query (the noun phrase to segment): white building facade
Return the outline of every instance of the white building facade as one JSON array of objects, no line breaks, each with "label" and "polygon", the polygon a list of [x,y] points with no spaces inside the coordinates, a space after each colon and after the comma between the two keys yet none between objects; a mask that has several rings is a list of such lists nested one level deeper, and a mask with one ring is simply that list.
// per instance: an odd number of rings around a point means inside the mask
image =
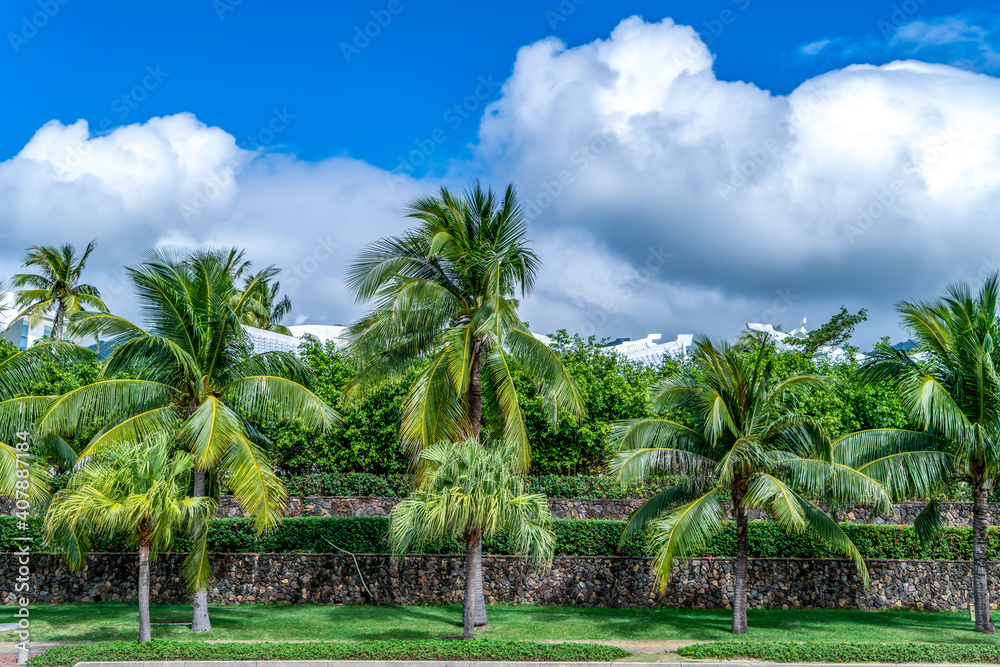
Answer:
[{"label": "white building facade", "polygon": [[36,326],[31,326],[27,318],[15,318],[18,312],[14,305],[14,295],[9,292],[0,292],[0,336],[11,343],[19,350],[25,350],[38,340],[51,334],[54,322],[53,318],[46,316]]}]

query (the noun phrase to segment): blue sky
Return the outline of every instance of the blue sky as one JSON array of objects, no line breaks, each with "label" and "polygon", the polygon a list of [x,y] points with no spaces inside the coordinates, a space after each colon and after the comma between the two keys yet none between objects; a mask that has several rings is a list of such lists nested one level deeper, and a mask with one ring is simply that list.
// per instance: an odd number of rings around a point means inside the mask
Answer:
[{"label": "blue sky", "polygon": [[[24,44],[9,34],[22,35],[25,21],[42,11],[39,1],[7,0],[0,9],[0,24],[6,37],[0,51],[4,98],[18,103],[4,105],[0,160],[16,154],[42,124],[53,119],[68,123],[84,118],[95,128],[140,122],[149,118],[186,111],[245,140],[268,123],[275,107],[296,116],[274,143],[308,161],[346,154],[392,170],[403,151],[441,127],[448,135],[428,161],[439,168],[449,159],[468,155],[467,145],[476,139],[477,122],[463,122],[455,131],[448,110],[475,92],[481,77],[504,82],[520,47],[553,34],[572,46],[603,38],[623,18],[636,13],[653,22],[668,17],[698,29],[715,56],[719,79],[748,81],[777,94],[786,94],[805,80],[843,63],[840,59],[802,57],[799,47],[825,39],[874,40],[875,45],[858,53],[856,59],[881,65],[897,55],[882,48],[881,22],[894,23],[894,9],[906,3],[856,0],[812,2],[725,0],[690,2],[646,2],[601,0],[485,3],[400,1],[397,15],[388,11],[389,1],[336,3],[184,0],[168,3],[49,1],[58,11]],[[970,14],[990,16],[997,4],[912,0],[919,11],[901,14],[909,19]],[[391,18],[365,48],[344,55],[343,43],[354,46],[355,31],[373,20],[372,11]],[[144,81],[149,66],[166,74],[140,101],[120,101]]]},{"label": "blue sky", "polygon": [[859,342],[902,336],[891,306],[901,298],[929,298],[951,280],[975,280],[1000,266],[1000,228],[991,218],[1000,201],[1000,79],[1000,3],[938,0],[803,2],[716,0],[695,3],[584,0],[490,3],[428,2],[409,0],[339,3],[182,0],[167,4],[61,0],[8,0],[0,6],[0,120],[0,279],[14,271],[24,247],[40,243],[100,241],[92,272],[124,315],[131,307],[119,268],[151,245],[243,245],[259,263],[284,266],[295,322],[345,322],[360,314],[342,286],[344,268],[358,249],[378,236],[401,232],[406,201],[441,185],[460,186],[479,176],[497,188],[513,182],[531,212],[529,227],[545,266],[525,314],[542,332],[561,328],[608,337],[695,332],[732,336],[749,320],[793,326],[824,321],[842,305],[871,311]]}]

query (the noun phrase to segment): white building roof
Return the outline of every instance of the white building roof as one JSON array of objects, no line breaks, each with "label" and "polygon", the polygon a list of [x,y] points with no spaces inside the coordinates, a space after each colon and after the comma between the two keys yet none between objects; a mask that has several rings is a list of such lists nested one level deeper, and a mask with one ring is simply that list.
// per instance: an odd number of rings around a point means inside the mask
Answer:
[{"label": "white building roof", "polygon": [[648,365],[659,365],[665,357],[685,356],[693,341],[693,334],[679,334],[676,340],[660,343],[656,342],[662,338],[662,333],[649,334],[646,338],[634,341],[626,341],[608,347],[608,349],[617,352],[632,361],[636,361]]},{"label": "white building roof", "polygon": [[340,348],[347,346],[347,342],[344,337],[347,327],[340,325],[303,324],[288,327],[294,337],[301,338],[306,335],[310,335],[318,339],[321,343],[325,343],[330,340],[335,341],[337,347]]}]

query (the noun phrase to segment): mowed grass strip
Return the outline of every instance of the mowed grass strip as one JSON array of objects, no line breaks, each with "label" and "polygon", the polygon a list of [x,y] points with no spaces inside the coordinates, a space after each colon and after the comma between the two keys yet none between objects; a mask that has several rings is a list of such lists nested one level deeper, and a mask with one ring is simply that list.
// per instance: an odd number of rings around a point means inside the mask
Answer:
[{"label": "mowed grass strip", "polygon": [[[211,607],[212,632],[196,636],[184,625],[153,625],[153,638],[183,640],[346,641],[439,639],[461,635],[461,606],[422,606],[245,605]],[[577,640],[732,640],[730,610],[551,607],[502,605],[489,607],[489,628],[476,636],[495,640],[554,641]],[[1000,637],[976,634],[967,613],[882,611],[814,610],[752,610],[748,611],[749,632],[745,639],[764,641],[905,642],[1000,645]],[[96,603],[31,606],[32,641],[82,642],[138,639],[138,609],[133,605]],[[151,614],[153,623],[181,623],[191,621],[190,605],[153,605]],[[8,634],[3,639],[14,642],[16,636]]]},{"label": "mowed grass strip", "polygon": [[678,650],[678,654],[684,657],[695,659],[747,660],[792,663],[855,663],[933,663],[974,664],[1000,664],[1000,646],[983,644],[957,644],[842,642],[761,642],[752,640],[715,642],[685,647]]},{"label": "mowed grass strip", "polygon": [[107,642],[78,646],[55,647],[29,660],[28,667],[70,667],[78,662],[142,661],[327,660],[382,660],[405,661],[423,660],[502,661],[555,661],[608,662],[624,658],[629,654],[620,648],[589,644],[547,644],[485,640],[459,641],[376,641],[353,643],[223,643],[181,642],[169,640],[154,640],[143,645],[136,642]]}]

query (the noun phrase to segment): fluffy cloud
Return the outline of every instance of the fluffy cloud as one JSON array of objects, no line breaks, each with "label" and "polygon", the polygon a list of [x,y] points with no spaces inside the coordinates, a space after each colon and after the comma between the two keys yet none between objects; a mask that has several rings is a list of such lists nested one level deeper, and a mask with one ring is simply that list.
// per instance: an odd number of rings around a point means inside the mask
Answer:
[{"label": "fluffy cloud", "polygon": [[384,172],[356,159],[333,158],[316,163],[300,162],[290,155],[257,153],[238,148],[234,137],[219,128],[208,127],[188,113],[119,128],[104,136],[91,136],[85,120],[66,126],[54,121],[41,128],[18,155],[0,165],[0,223],[6,234],[1,238],[0,277],[16,271],[20,250],[34,244],[73,242],[79,246],[96,237],[101,245],[88,278],[104,290],[116,312],[134,313],[121,266],[138,261],[141,250],[159,245],[242,247],[261,265],[272,262],[284,268],[283,283],[295,299],[297,320],[346,321],[356,312],[340,281],[345,263],[354,252],[377,235],[402,230],[401,204],[419,192],[415,184],[402,178],[390,190]]},{"label": "fluffy cloud", "polygon": [[[947,280],[976,277],[1000,234],[988,218],[998,195],[1000,131],[989,118],[1000,99],[1000,86],[995,78],[941,65],[902,60],[880,67],[853,65],[805,82],[788,96],[775,96],[748,83],[719,81],[712,70],[712,57],[691,28],[666,21],[653,25],[633,17],[621,23],[607,39],[570,49],[554,38],[522,48],[501,99],[489,107],[481,126],[481,153],[494,177],[515,181],[536,215],[536,231],[552,245],[581,238],[636,271],[647,261],[651,249],[662,245],[674,255],[644,286],[661,299],[622,310],[613,331],[652,328],[730,332],[743,321],[775,315],[789,327],[807,314],[814,322],[843,304],[874,310],[868,334],[896,332],[890,305],[899,298],[934,295]],[[630,281],[627,269],[572,295],[584,311],[605,302]],[[548,264],[543,284],[582,284],[571,272],[591,273],[593,261],[568,266]],[[706,293],[713,297],[685,300],[677,295]]]},{"label": "fluffy cloud", "polygon": [[[635,17],[623,21],[607,38],[570,49],[554,37],[521,48],[500,98],[485,110],[473,161],[455,164],[447,183],[460,185],[475,173],[497,186],[514,181],[523,199],[544,266],[536,294],[525,303],[526,317],[539,332],[561,328],[610,336],[703,331],[731,337],[747,321],[775,321],[791,329],[805,315],[815,324],[844,304],[873,311],[860,343],[897,330],[891,306],[899,298],[933,296],[950,279],[974,279],[995,266],[999,231],[990,218],[1000,190],[1000,132],[993,119],[1000,97],[997,78],[943,65],[901,60],[884,66],[852,65],[806,81],[788,96],[777,96],[746,82],[720,81],[713,72],[713,55],[692,29],[667,20],[651,24]],[[129,310],[114,268],[136,259],[138,249],[158,244],[245,246],[254,259],[283,266],[297,321],[343,322],[359,314],[342,286],[343,268],[357,249],[378,236],[400,232],[408,225],[401,208],[414,195],[440,185],[387,174],[360,160],[340,156],[312,164],[283,153],[254,153],[239,148],[231,135],[182,113],[90,137],[86,123],[45,125],[17,156],[0,164],[1,276],[14,270],[18,252],[29,244],[101,239],[102,247],[94,282],[111,284],[117,310]]]}]

